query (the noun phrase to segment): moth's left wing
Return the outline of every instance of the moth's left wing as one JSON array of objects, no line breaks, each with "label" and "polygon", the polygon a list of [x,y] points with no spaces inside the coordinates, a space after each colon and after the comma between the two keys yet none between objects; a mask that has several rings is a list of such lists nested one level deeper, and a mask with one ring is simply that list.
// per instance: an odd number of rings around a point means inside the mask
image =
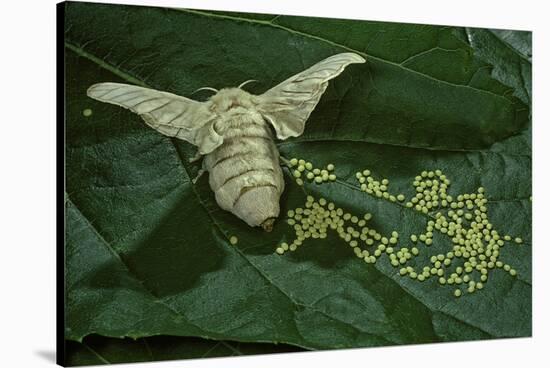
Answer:
[{"label": "moth's left wing", "polygon": [[302,72],[293,76],[259,96],[257,96],[258,110],[274,128],[278,138],[283,140],[292,137],[297,137],[303,133],[306,121],[327,88],[328,81],[341,74],[347,65],[354,63],[364,63],[365,59],[356,53],[340,53],[325,59]]},{"label": "moth's left wing", "polygon": [[141,116],[147,125],[165,135],[178,138],[193,144],[198,147],[201,154],[208,154],[223,143],[223,138],[214,129],[214,117],[205,104],[174,94],[143,87],[125,84],[106,82],[92,85],[87,92],[88,96],[97,100],[126,108]]}]

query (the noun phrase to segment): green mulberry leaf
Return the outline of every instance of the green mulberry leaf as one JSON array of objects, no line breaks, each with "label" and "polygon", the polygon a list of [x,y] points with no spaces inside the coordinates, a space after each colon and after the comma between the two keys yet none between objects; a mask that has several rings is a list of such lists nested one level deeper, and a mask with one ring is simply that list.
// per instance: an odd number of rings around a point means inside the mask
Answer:
[{"label": "green mulberry leaf", "polygon": [[[528,38],[453,27],[337,20],[78,3],[68,3],[66,10],[66,213],[67,339],[78,341],[89,335],[141,338],[159,335],[188,336],[224,341],[283,343],[309,349],[323,349],[526,336],[531,335],[531,201],[530,68]],[[251,227],[217,206],[206,176],[192,184],[201,164],[188,162],[196,148],[156,133],[129,111],[89,99],[85,90],[94,83],[109,81],[136,84],[204,100],[206,92],[191,94],[198,88],[235,86],[248,79],[258,79],[249,91],[258,94],[329,55],[351,50],[365,56],[368,63],[351,66],[331,83],[308,121],[304,135],[277,144],[283,157],[304,158],[321,167],[333,162],[338,179],[327,184],[298,186],[288,174],[281,202],[282,214],[271,234]],[[402,277],[386,258],[370,265],[357,258],[348,245],[332,232],[326,239],[308,239],[298,250],[280,255],[274,252],[279,243],[292,240],[295,231],[283,221],[286,211],[303,205],[307,194],[325,198],[355,214],[373,213],[372,225],[383,234],[397,229],[405,247],[408,237],[423,230],[430,217],[399,204],[362,193],[354,173],[367,168],[377,177],[389,178],[391,191],[410,197],[415,193],[411,183],[422,170],[442,170],[452,182],[449,191],[454,196],[485,188],[490,221],[499,232],[523,237],[523,245],[506,245],[500,254],[503,261],[516,267],[516,278],[499,269],[492,271],[483,291],[457,298],[434,279],[421,282]],[[448,238],[437,235],[433,246],[420,248],[420,260],[453,247]],[[512,68],[509,53],[522,62]],[[231,236],[239,238],[236,246],[228,243]]]}]

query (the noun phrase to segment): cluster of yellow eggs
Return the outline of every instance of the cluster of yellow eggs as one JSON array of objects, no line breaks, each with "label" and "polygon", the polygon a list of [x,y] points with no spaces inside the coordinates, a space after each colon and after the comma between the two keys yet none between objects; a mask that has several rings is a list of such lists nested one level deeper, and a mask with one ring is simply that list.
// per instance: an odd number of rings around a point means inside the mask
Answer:
[{"label": "cluster of yellow eggs", "polygon": [[[434,277],[440,285],[453,285],[455,296],[460,297],[464,291],[472,293],[483,288],[493,270],[501,269],[514,277],[518,273],[512,266],[499,260],[501,249],[508,243],[523,244],[523,239],[501,234],[494,227],[489,218],[484,188],[480,187],[473,193],[462,194],[454,197],[446,193],[452,182],[439,170],[424,171],[414,178],[412,185],[416,193],[405,202],[405,195],[401,194],[394,195],[389,192],[389,179],[376,180],[368,169],[356,173],[360,190],[378,198],[387,200],[421,213],[426,217],[426,226],[421,233],[411,235],[405,239],[401,239],[397,231],[393,231],[390,236],[385,236],[368,224],[372,216],[369,212],[357,217],[323,198],[318,199],[308,196],[305,205],[287,212],[287,222],[295,229],[295,238],[290,244],[283,242],[275,249],[278,254],[296,250],[309,238],[326,239],[328,230],[333,230],[350,246],[357,257],[362,259],[367,263],[375,263],[379,257],[386,255],[391,265],[398,269],[399,275],[422,282]],[[442,253],[429,253],[436,231],[449,239],[447,252]],[[291,167],[298,167],[295,171],[302,172],[308,169],[310,163],[303,160],[291,161]],[[418,266],[419,261],[411,261],[425,251],[430,263]],[[303,165],[304,170],[298,170]]]},{"label": "cluster of yellow eggs", "polygon": [[[368,263],[375,263],[377,258],[383,254],[393,252],[392,246],[396,244],[398,236],[394,231],[390,237],[384,236],[368,226],[368,222],[372,217],[371,213],[366,213],[360,218],[347,212],[322,198],[316,201],[312,196],[308,196],[304,206],[288,211],[288,224],[294,227],[296,237],[290,244],[283,242],[277,247],[276,252],[282,254],[288,250],[295,251],[307,238],[326,238],[328,229],[336,231],[339,236],[353,248],[356,255]],[[375,244],[379,243],[376,248],[370,251],[366,248]]]},{"label": "cluster of yellow eggs", "polygon": [[333,172],[335,168],[333,164],[329,164],[324,168],[315,168],[311,162],[301,159],[293,158],[286,162],[287,166],[292,169],[292,173],[298,185],[303,185],[305,180],[319,184],[329,181],[336,181],[336,176]]}]

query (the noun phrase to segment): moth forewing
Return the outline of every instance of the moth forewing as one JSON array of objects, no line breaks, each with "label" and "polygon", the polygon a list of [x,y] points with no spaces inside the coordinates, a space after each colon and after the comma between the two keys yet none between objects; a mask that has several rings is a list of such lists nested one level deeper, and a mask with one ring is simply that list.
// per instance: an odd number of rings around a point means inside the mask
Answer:
[{"label": "moth forewing", "polygon": [[223,143],[223,138],[216,133],[212,127],[216,117],[208,108],[206,103],[199,102],[177,95],[148,88],[118,83],[107,83],[93,84],[87,91],[88,96],[100,101],[117,105],[127,109],[141,116],[147,125],[165,135],[183,140],[193,144],[198,147],[202,154],[208,153]]},{"label": "moth forewing", "polygon": [[279,162],[279,155],[269,124],[274,129],[278,139],[300,136],[304,132],[305,123],[326,89],[329,80],[336,77],[351,63],[362,63],[366,60],[354,53],[343,53],[332,56],[293,76],[259,96],[253,96],[240,88],[225,88],[218,91],[205,102],[198,102],[178,95],[137,86],[117,83],[101,83],[91,86],[87,93],[91,98],[126,108],[140,115],[148,125],[162,134],[184,140],[198,147],[200,154],[205,155],[203,166],[210,176],[209,184],[220,207],[233,213],[251,226],[261,226],[267,231],[271,231],[274,221],[279,215],[279,201],[284,188],[283,174]]},{"label": "moth forewing", "polygon": [[306,121],[328,86],[328,81],[342,73],[347,65],[354,63],[364,63],[366,59],[354,53],[341,53],[330,57],[291,77],[259,96],[258,109],[275,130],[278,138],[283,140],[292,137],[300,136],[304,130]]}]

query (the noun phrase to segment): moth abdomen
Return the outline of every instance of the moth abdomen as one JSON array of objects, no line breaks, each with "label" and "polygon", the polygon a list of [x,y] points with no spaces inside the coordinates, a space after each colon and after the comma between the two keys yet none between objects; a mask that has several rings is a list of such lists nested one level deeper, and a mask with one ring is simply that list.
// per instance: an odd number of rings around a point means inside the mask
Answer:
[{"label": "moth abdomen", "polygon": [[274,220],[278,217],[280,209],[279,204],[280,196],[282,192],[280,188],[270,184],[242,188],[244,189],[241,193],[240,198],[235,204],[232,212],[239,217],[247,222],[251,226],[260,226],[267,231],[271,231]]},{"label": "moth abdomen", "polygon": [[205,167],[209,172],[209,183],[215,194],[216,200],[221,207],[233,213],[252,226],[260,226],[269,219],[276,218],[279,213],[279,199],[284,187],[284,183],[278,157],[278,151],[274,143],[272,133],[260,115],[251,113],[230,116],[229,120],[218,122],[224,141],[222,145],[205,157]]}]

